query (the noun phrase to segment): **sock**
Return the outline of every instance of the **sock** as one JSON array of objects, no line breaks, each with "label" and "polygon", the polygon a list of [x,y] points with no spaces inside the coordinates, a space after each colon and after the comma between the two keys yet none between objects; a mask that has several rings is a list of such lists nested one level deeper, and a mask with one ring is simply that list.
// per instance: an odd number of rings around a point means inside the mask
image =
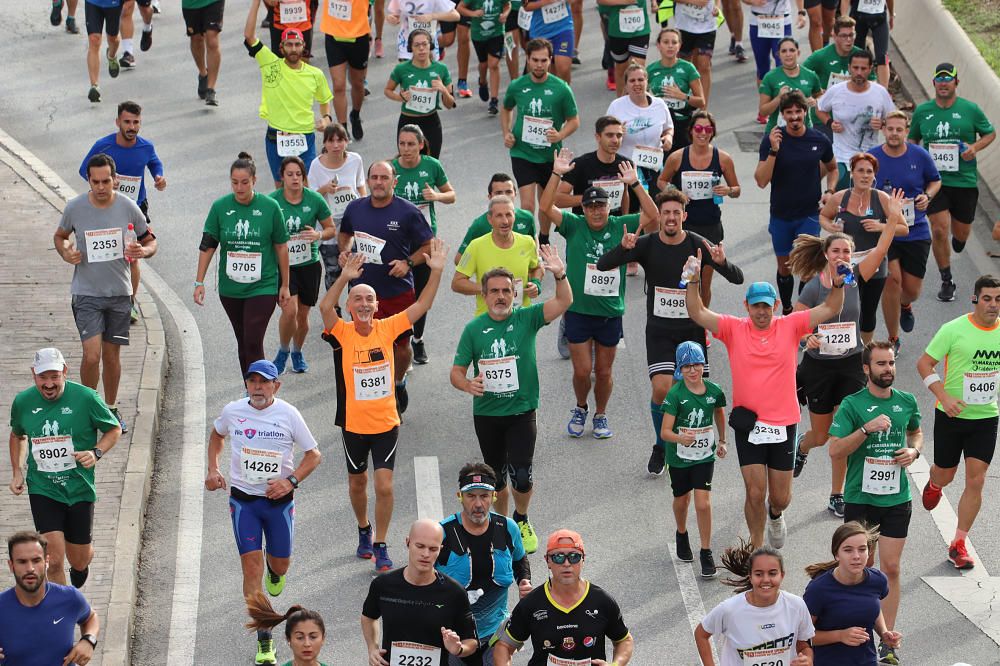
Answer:
[{"label": "sock", "polygon": [[133,43],[133,39],[122,39],[121,41],[123,53],[131,53],[132,51]]},{"label": "sock", "polygon": [[73,587],[78,589],[82,587],[88,578],[89,572],[89,566],[81,570],[77,570],[71,567],[69,571],[71,583]]},{"label": "sock", "polygon": [[459,79],[459,84],[462,84],[467,82],[466,79]]},{"label": "sock", "polygon": [[282,352],[286,352],[286,353],[290,351],[289,346],[279,345],[279,351]]},{"label": "sock", "polygon": [[292,353],[294,353],[301,352],[301,348],[299,348],[293,341],[289,346],[288,350]]},{"label": "sock", "polygon": [[272,634],[270,630],[257,630],[257,641],[264,640],[272,640]]},{"label": "sock", "polygon": [[939,268],[940,273],[942,282],[952,282],[952,275],[951,271],[950,267]]},{"label": "sock", "polygon": [[143,27],[142,31],[145,32],[151,32],[153,28],[152,24],[151,23],[149,24],[143,23]]},{"label": "sock", "polygon": [[387,544],[384,542],[374,542],[373,546],[376,548],[387,548]]},{"label": "sock", "polygon": [[929,486],[932,490],[939,491],[942,489],[931,481],[929,479],[928,484],[928,488]]},{"label": "sock", "polygon": [[966,245],[966,241],[961,241],[954,237],[951,237],[951,246],[955,253],[961,253]]},{"label": "sock", "polygon": [[405,389],[406,385],[406,381],[405,379],[401,382],[395,382],[395,385],[397,389]]},{"label": "sock", "polygon": [[792,308],[792,302],[793,292],[795,281],[792,275],[784,276],[777,274],[776,278],[779,294],[782,304],[783,309],[787,310]]},{"label": "sock", "polygon": [[422,341],[422,337],[419,337],[413,336],[411,339],[412,342],[417,343],[421,343]]},{"label": "sock", "polygon": [[769,505],[768,510],[768,514],[771,519],[776,519],[780,518],[782,514],[780,512],[776,515],[773,514],[771,509]]},{"label": "sock", "polygon": [[953,542],[962,541],[964,542],[969,532],[958,529],[956,529],[955,536]]},{"label": "sock", "polygon": [[585,412],[589,411],[589,405],[581,405],[577,404],[577,408],[581,409]]},{"label": "sock", "polygon": [[662,428],[663,413],[657,403],[651,401],[650,406],[650,411],[654,429],[655,439],[655,446],[657,446],[665,449],[665,441],[659,436]]},{"label": "sock", "polygon": [[528,518],[527,514],[521,514],[515,509],[513,512],[512,517],[515,522],[527,522]]}]

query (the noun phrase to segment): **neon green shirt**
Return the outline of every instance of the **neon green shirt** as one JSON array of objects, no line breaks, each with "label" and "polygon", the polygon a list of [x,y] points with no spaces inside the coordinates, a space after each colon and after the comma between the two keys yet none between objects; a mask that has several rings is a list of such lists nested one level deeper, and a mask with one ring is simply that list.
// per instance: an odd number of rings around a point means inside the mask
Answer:
[{"label": "neon green shirt", "polygon": [[259,40],[250,49],[260,68],[262,84],[262,95],[258,115],[276,130],[291,133],[312,134],[315,130],[313,103],[329,103],[333,97],[324,72],[318,68],[301,61],[300,69],[293,69]]},{"label": "neon green shirt", "polygon": [[[491,233],[492,229],[489,223],[486,212],[473,220],[465,235],[461,244],[458,249],[459,254],[464,253],[469,244],[472,240]],[[534,237],[536,233],[536,228],[534,214],[530,211],[518,208],[515,211],[515,218],[513,227],[513,231],[518,234],[524,234]]]},{"label": "neon green shirt", "polygon": [[974,322],[970,313],[943,324],[924,351],[935,360],[944,361],[944,389],[950,395],[964,401],[967,405],[957,417],[964,419],[981,419],[998,417],[997,386],[1000,371],[1000,323],[989,329],[983,328]]},{"label": "neon green shirt", "polygon": [[[533,237],[517,233],[513,233],[514,241],[510,248],[499,248],[494,242],[492,233],[472,240],[463,254],[455,271],[475,280],[493,268],[504,267],[514,275],[515,282],[515,307],[528,306],[531,302],[529,297],[525,294],[524,287],[528,281],[530,272],[539,266],[537,246]],[[476,315],[484,314],[488,310],[480,289],[476,296]]]}]

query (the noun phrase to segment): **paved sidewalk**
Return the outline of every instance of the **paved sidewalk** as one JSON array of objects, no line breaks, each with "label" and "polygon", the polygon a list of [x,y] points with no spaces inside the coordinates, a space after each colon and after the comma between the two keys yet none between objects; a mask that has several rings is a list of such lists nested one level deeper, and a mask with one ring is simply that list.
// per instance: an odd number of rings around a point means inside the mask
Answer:
[{"label": "paved sidewalk", "polygon": [[[131,430],[98,465],[94,539],[95,555],[88,580],[82,590],[101,618],[101,635],[93,664],[126,664],[134,593],[134,577],[144,504],[152,462],[149,453],[154,439],[159,390],[165,366],[163,330],[155,304],[142,290],[139,298],[144,317],[131,328],[131,344],[122,350],[123,371],[118,404]],[[70,306],[71,266],[62,261],[53,248],[52,236],[61,215],[61,199],[37,177],[29,163],[0,144],[0,252],[3,268],[0,274],[0,368],[5,383],[0,395],[0,412],[7,425],[14,394],[33,385],[30,366],[34,350],[48,346],[58,347],[67,359],[70,380],[78,381],[81,347]],[[33,528],[27,496],[14,497],[6,487],[12,477],[7,452],[0,456],[0,537],[4,539],[16,530]],[[3,589],[14,583],[8,569],[3,566]]]}]

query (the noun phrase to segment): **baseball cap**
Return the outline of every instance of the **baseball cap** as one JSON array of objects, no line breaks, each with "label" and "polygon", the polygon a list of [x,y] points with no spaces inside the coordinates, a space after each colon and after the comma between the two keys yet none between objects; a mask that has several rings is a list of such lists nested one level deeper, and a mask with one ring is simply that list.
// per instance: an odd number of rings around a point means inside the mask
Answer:
[{"label": "baseball cap", "polygon": [[940,76],[948,76],[956,78],[958,74],[957,69],[954,64],[948,62],[944,62],[936,65],[934,72],[934,77],[936,78]]},{"label": "baseball cap", "polygon": [[287,28],[282,32],[281,39],[282,42],[291,39],[297,39],[301,41],[304,41],[303,33],[299,29],[293,28]]},{"label": "baseball cap", "polygon": [[581,204],[582,206],[586,206],[597,203],[607,203],[609,200],[609,196],[606,190],[600,187],[592,186],[586,189],[582,195]]},{"label": "baseball cap", "polygon": [[705,364],[705,356],[701,346],[697,343],[692,341],[686,341],[677,346],[675,357],[675,366],[674,377],[675,381],[681,381],[683,376],[681,371],[685,366],[695,364]]},{"label": "baseball cap", "polygon": [[552,533],[547,540],[546,553],[560,549],[573,549],[577,550],[581,553],[585,553],[582,537],[577,532],[567,529],[559,529]]},{"label": "baseball cap", "polygon": [[494,491],[496,486],[496,479],[487,474],[480,474],[470,474],[460,477],[459,482],[460,492],[467,492],[473,490],[483,490]]},{"label": "baseball cap", "polygon": [[32,368],[35,373],[39,374],[43,372],[54,370],[62,371],[66,365],[62,353],[56,348],[42,348],[35,352]]},{"label": "baseball cap", "polygon": [[756,282],[751,284],[746,293],[745,299],[748,305],[752,305],[763,302],[773,306],[777,298],[777,294],[774,288],[770,283],[764,282]]},{"label": "baseball cap", "polygon": [[252,363],[249,367],[244,377],[248,379],[251,374],[258,374],[268,380],[274,380],[280,375],[274,363],[268,360],[259,360]]}]

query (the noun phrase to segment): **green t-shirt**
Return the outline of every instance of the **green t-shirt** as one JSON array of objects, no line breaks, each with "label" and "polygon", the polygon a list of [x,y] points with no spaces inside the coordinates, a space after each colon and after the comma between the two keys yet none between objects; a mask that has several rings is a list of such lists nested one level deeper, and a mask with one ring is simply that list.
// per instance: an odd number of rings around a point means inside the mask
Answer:
[{"label": "green t-shirt", "polygon": [[609,37],[623,39],[649,35],[650,31],[649,19],[646,9],[646,4],[641,0],[635,0],[632,4],[611,6],[599,5],[598,10],[601,15],[607,19],[607,29]]},{"label": "green t-shirt", "polygon": [[395,195],[407,200],[419,207],[434,235],[437,235],[437,220],[434,202],[428,202],[424,200],[423,193],[425,186],[429,186],[433,189],[439,188],[449,182],[440,161],[435,158],[423,155],[415,168],[404,168],[399,162],[398,158],[392,160],[392,164],[396,171],[397,181],[395,188]]},{"label": "green t-shirt", "polygon": [[181,5],[182,9],[196,9],[203,8],[222,0],[182,0]]},{"label": "green t-shirt", "polygon": [[[683,458],[678,455],[678,443],[666,442],[666,461],[669,466],[678,467],[687,467],[715,460],[718,436],[714,429],[714,418],[715,410],[726,406],[726,396],[720,386],[708,380],[704,380],[705,392],[701,394],[693,393],[683,380],[673,384],[661,407],[662,413],[671,414],[675,417],[673,432],[680,433],[682,428],[712,428],[710,439],[706,440],[705,435],[698,436],[693,447],[682,447],[691,451]],[[709,454],[704,454],[706,441],[711,441]]]},{"label": "green t-shirt", "polygon": [[296,263],[298,252],[298,247],[292,247],[297,240],[294,236],[306,228],[310,228],[322,231],[320,222],[332,217],[332,213],[324,197],[316,192],[308,188],[303,189],[302,201],[298,204],[290,204],[285,197],[283,188],[279,188],[270,195],[278,204],[284,216],[289,236],[290,267],[310,265],[319,261],[319,241],[309,242],[310,250],[309,258]]},{"label": "green t-shirt", "polygon": [[[472,222],[458,249],[459,254],[463,254],[472,240],[491,233],[492,229],[488,221],[486,212]],[[516,233],[535,237],[536,233],[535,219],[532,212],[518,208],[515,211],[515,220],[512,230]]]},{"label": "green t-shirt", "polygon": [[[798,76],[792,77],[781,67],[770,70],[761,81],[758,92],[767,95],[773,100],[778,97],[782,87],[787,86],[794,90],[799,90],[808,98],[820,93],[823,87],[817,75],[806,67],[800,66]],[[777,108],[771,114],[765,127],[765,136],[771,131],[779,120],[779,112]],[[807,127],[811,127],[818,122],[814,106],[807,116]]]},{"label": "green t-shirt", "polygon": [[[995,129],[980,107],[974,103],[957,96],[951,107],[942,109],[933,99],[918,105],[912,115],[909,139],[922,142],[935,159],[935,164],[941,176],[942,184],[949,187],[972,188],[977,187],[977,159],[964,160],[959,156],[966,148],[959,145],[956,155],[951,155],[952,159],[934,157],[937,152],[930,148],[929,144],[972,144],[981,136],[992,133]],[[957,172],[953,167],[957,161]]]},{"label": "green t-shirt", "polygon": [[485,12],[483,16],[470,18],[472,41],[484,41],[496,37],[504,36],[505,24],[500,20],[500,16],[507,3],[502,0],[461,0],[468,9],[475,11],[481,9]]},{"label": "green t-shirt", "polygon": [[255,192],[249,205],[240,204],[232,193],[218,199],[212,204],[204,226],[204,232],[219,241],[218,287],[220,295],[232,298],[247,298],[264,295],[277,295],[279,287],[279,276],[274,245],[288,242],[289,235],[280,207],[274,199],[266,195]]},{"label": "green t-shirt", "polygon": [[537,409],[539,402],[539,388],[535,346],[537,332],[546,324],[542,304],[536,304],[514,310],[507,319],[496,321],[487,313],[475,317],[463,330],[454,359],[454,366],[473,366],[473,376],[483,373],[487,391],[483,395],[473,398],[473,415],[505,416],[516,415]]},{"label": "green t-shirt", "polygon": [[693,63],[679,58],[674,65],[669,67],[656,60],[647,66],[648,85],[650,92],[659,97],[664,99],[674,119],[687,120],[694,109],[686,101],[669,98],[663,92],[664,86],[676,85],[683,93],[691,93],[691,81],[702,78]]},{"label": "green t-shirt", "polygon": [[[865,440],[848,458],[844,498],[847,503],[886,507],[894,506],[910,501],[911,497],[907,475],[901,467],[883,461],[893,459],[895,450],[906,447],[906,433],[918,429],[921,418],[916,400],[912,394],[894,389],[888,399],[877,398],[865,388],[843,399],[828,432],[831,436],[841,438],[848,436],[865,424],[881,414],[888,416],[891,422],[890,430],[870,434]],[[897,486],[899,491],[892,492]]]},{"label": "green t-shirt", "polygon": [[333,96],[323,70],[304,62],[296,69],[289,66],[284,59],[275,54],[259,41],[251,49],[259,47],[254,56],[261,72],[262,92],[259,115],[271,127],[284,132],[307,134],[313,134],[315,130],[313,102],[321,104],[330,102]]},{"label": "green t-shirt", "polygon": [[77,464],[72,457],[72,451],[90,451],[96,447],[99,431],[103,433],[119,426],[117,419],[96,391],[78,383],[67,381],[62,395],[57,400],[47,401],[34,386],[16,395],[11,407],[10,427],[15,436],[28,438],[26,482],[29,494],[38,494],[68,505],[80,502],[95,502],[97,498],[95,484],[95,467],[87,469]]},{"label": "green t-shirt", "polygon": [[[531,301],[524,288],[528,283],[530,273],[539,266],[538,249],[534,237],[520,234],[514,233],[511,248],[501,248],[497,246],[491,235],[487,234],[471,241],[461,257],[455,271],[475,280],[494,268],[502,267],[513,273],[515,294],[514,308],[530,305]],[[476,315],[484,314],[488,308],[480,290],[476,293]],[[522,298],[516,298],[519,293]]]},{"label": "green t-shirt", "polygon": [[600,257],[620,244],[626,225],[631,233],[637,232],[640,220],[639,213],[617,216],[609,216],[607,224],[599,230],[592,229],[587,223],[585,216],[564,211],[558,231],[566,240],[567,274],[574,297],[569,310],[575,313],[598,317],[621,317],[625,312],[625,265],[606,271],[597,271],[596,264]]},{"label": "green t-shirt", "polygon": [[[578,110],[573,92],[569,85],[554,75],[548,74],[545,80],[540,83],[533,81],[531,75],[527,74],[518,78],[509,85],[504,96],[503,104],[506,109],[518,108],[511,131],[516,139],[514,145],[510,150],[510,155],[535,163],[545,163],[553,161],[554,152],[562,147],[561,141],[551,145],[545,137],[546,119],[551,121],[551,127],[556,130],[561,130],[565,120],[578,116]],[[544,121],[528,123],[526,132],[525,116]]]},{"label": "green t-shirt", "polygon": [[[433,80],[438,79],[447,87],[451,84],[450,72],[445,64],[439,61],[432,62],[428,68],[417,67],[412,60],[405,60],[394,67],[390,75],[390,79],[398,84],[401,90],[408,90],[412,87],[430,89]],[[440,93],[435,92],[436,100],[430,110],[426,107],[415,109],[409,105],[415,101],[402,104],[402,114],[409,116],[425,116],[433,114],[442,108]]]},{"label": "green t-shirt", "polygon": [[990,329],[982,328],[973,322],[971,313],[952,320],[942,325],[926,348],[925,353],[938,361],[944,361],[944,388],[948,394],[964,401],[967,405],[957,417],[964,419],[981,419],[998,417],[997,394],[998,372],[1000,368],[1000,323]]},{"label": "green t-shirt", "polygon": [[[863,52],[861,48],[853,46],[851,52],[845,56],[841,56],[836,52],[835,44],[831,43],[826,46],[814,52],[801,64],[816,74],[824,90],[835,84],[850,79],[849,65],[851,54]],[[868,80],[876,80],[876,68],[873,67]]]}]

